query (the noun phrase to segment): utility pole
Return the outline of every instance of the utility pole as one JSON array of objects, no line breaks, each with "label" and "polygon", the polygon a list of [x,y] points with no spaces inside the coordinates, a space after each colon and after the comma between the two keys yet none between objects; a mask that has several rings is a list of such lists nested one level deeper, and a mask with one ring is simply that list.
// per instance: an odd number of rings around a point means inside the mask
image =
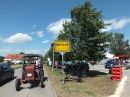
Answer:
[{"label": "utility pole", "polygon": [[54,59],[54,43],[52,43],[51,46],[53,50],[53,60],[52,67],[52,71],[53,71]]}]

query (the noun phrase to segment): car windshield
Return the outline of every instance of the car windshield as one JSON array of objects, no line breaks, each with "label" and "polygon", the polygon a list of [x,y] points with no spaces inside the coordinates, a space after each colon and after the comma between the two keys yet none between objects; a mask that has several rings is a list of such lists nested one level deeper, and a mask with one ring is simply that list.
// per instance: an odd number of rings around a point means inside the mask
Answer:
[{"label": "car windshield", "polygon": [[109,60],[106,62],[110,64],[115,62],[115,60]]},{"label": "car windshield", "polygon": [[23,61],[21,62],[24,64],[36,64],[36,60],[40,60],[38,58],[34,57],[25,57]]}]

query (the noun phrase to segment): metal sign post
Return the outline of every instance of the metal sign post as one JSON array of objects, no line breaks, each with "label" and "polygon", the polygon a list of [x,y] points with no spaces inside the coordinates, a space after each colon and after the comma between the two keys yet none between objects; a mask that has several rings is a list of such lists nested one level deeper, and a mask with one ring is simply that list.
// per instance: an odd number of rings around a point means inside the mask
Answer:
[{"label": "metal sign post", "polygon": [[63,57],[65,53],[66,52],[70,52],[70,47],[71,49],[70,44],[70,42],[68,41],[55,41],[54,44],[54,52],[59,52],[62,56],[62,72],[63,84],[65,83],[64,78],[64,62],[63,64],[64,60],[64,57]]},{"label": "metal sign post", "polygon": [[64,62],[63,64],[64,60],[64,57],[63,57],[65,53],[66,52],[60,52],[60,53],[62,56],[62,73],[63,85],[65,83],[64,78]]}]

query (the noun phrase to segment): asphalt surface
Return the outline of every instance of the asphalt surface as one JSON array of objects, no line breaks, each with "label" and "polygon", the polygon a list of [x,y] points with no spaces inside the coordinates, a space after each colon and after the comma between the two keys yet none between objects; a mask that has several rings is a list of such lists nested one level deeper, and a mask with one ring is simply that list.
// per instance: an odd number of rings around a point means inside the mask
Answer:
[{"label": "asphalt surface", "polygon": [[121,97],[130,97],[130,69],[126,70],[125,69],[124,67],[123,70],[123,75],[126,76],[127,76],[127,80],[125,82],[124,86],[123,91],[120,96]]},{"label": "asphalt surface", "polygon": [[[109,97],[130,97],[130,69],[126,70],[125,67],[122,67],[122,73],[123,77],[122,77],[121,81],[118,82],[120,82],[116,90],[114,95],[110,95]],[[109,70],[104,68],[104,65],[93,65],[95,66],[90,66],[90,70],[96,70],[107,73],[109,72]]]},{"label": "asphalt surface", "polygon": [[30,83],[24,84],[21,85],[21,89],[20,91],[16,91],[15,86],[15,82],[16,78],[20,78],[21,76],[21,67],[20,69],[16,69],[15,72],[15,76],[13,80],[7,80],[2,83],[0,83],[0,97],[56,97],[55,93],[51,85],[51,83],[47,74],[46,73],[45,71],[44,82],[45,87],[43,88],[40,87],[39,81],[35,82],[31,84]]},{"label": "asphalt surface", "polygon": [[[35,82],[32,84],[26,83],[28,84],[22,84],[21,87],[22,89],[21,90],[17,92],[15,89],[15,82],[16,78],[20,78],[21,76],[21,69],[16,69],[15,72],[15,78],[12,80],[7,80],[2,83],[0,83],[0,97],[57,97],[57,96],[52,86],[51,87],[51,82],[46,72],[45,71],[44,82],[45,87],[43,88],[41,88],[39,82]],[[109,97],[130,97],[130,69],[126,70],[125,69],[123,66],[122,70],[123,74],[122,72],[123,77],[121,81],[118,82],[120,82],[116,90],[114,95],[110,95]],[[108,73],[109,71],[109,70],[104,68],[104,65],[93,65],[95,66],[90,65],[90,70],[99,70],[97,71]]]}]

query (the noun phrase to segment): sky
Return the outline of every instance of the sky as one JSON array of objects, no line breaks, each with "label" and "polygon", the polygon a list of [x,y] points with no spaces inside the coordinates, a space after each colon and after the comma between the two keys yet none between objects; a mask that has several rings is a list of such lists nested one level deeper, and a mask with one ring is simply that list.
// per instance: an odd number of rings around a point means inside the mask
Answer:
[{"label": "sky", "polygon": [[[70,21],[71,19],[70,10],[76,6],[84,4],[87,0],[0,0],[0,56],[6,56],[9,54],[18,54],[21,52],[28,53],[36,53],[41,54],[44,56],[47,52],[50,49],[51,45],[57,37],[60,32],[63,28],[62,25],[64,20],[65,21]],[[106,23],[110,23],[111,25],[106,28],[108,29],[103,29],[101,30],[110,32],[119,33],[123,33],[124,35],[124,40],[129,40],[130,42],[130,13],[129,9],[130,9],[129,3],[130,5],[130,0],[89,0],[92,1],[93,7],[93,8],[97,8],[98,11],[102,11],[102,16],[103,16],[102,20]]]}]

